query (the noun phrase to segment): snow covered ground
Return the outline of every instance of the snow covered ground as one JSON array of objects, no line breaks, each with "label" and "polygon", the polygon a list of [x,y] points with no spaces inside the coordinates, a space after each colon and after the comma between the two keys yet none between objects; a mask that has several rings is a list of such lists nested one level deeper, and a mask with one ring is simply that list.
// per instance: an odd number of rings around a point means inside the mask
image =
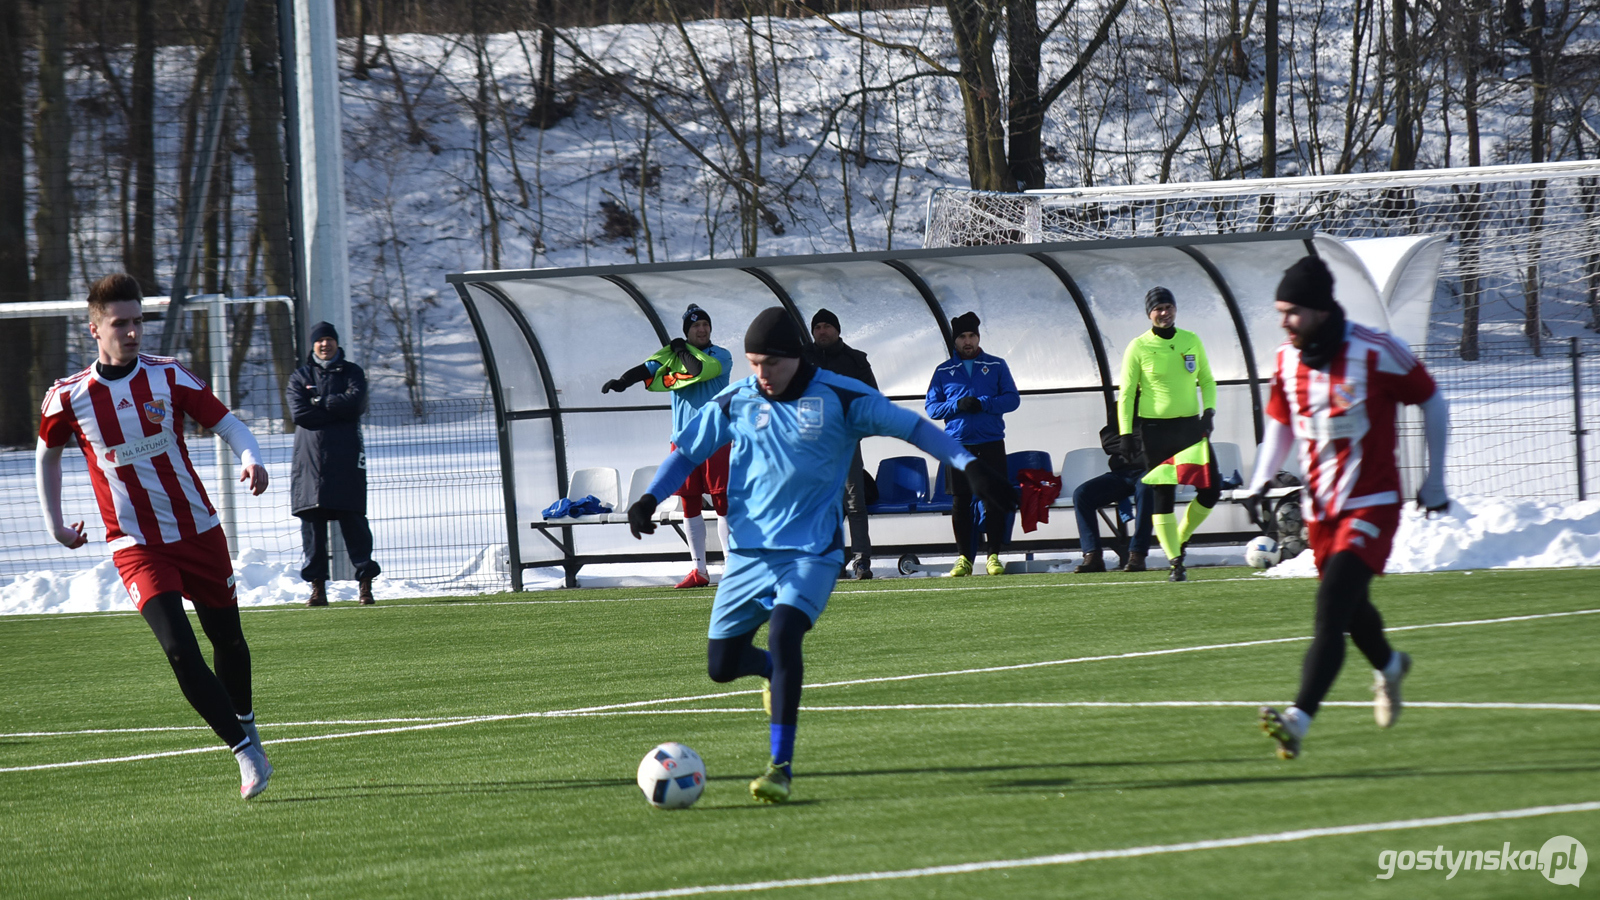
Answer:
[{"label": "snow covered ground", "polygon": [[[1412,510],[1404,515],[1387,572],[1407,573],[1495,568],[1535,568],[1600,566],[1600,501],[1556,503],[1469,496],[1457,499],[1448,515],[1426,519]],[[32,572],[0,584],[0,614],[67,613],[134,609],[132,602],[122,587],[109,557],[88,570],[74,573]],[[310,592],[292,563],[269,563],[264,552],[246,549],[235,562],[240,603],[248,607],[304,603]],[[496,546],[464,566],[456,579],[442,586],[380,577],[373,586],[377,600],[505,590],[504,576],[495,565]],[[670,586],[684,573],[683,562],[645,565],[588,567],[580,577],[581,587]],[[1203,548],[1192,553],[1194,565],[1239,565],[1243,563],[1242,548]],[[1316,577],[1310,553],[1306,552],[1263,573],[1267,577]],[[561,587],[561,572],[553,570],[529,570],[526,582],[529,590]],[[354,600],[355,582],[332,582],[330,600]],[[895,576],[893,559],[879,559],[873,571],[878,578]],[[1078,556],[1061,556],[1058,571],[1069,571]],[[1163,564],[1159,550],[1152,557],[1152,564]]]}]

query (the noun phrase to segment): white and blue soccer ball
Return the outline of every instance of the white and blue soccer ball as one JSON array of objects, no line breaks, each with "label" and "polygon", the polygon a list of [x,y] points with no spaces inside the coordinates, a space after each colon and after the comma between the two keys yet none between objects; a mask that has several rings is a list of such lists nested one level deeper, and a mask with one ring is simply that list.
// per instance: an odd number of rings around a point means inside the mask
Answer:
[{"label": "white and blue soccer ball", "polygon": [[1259,569],[1267,569],[1277,564],[1281,558],[1281,551],[1276,541],[1266,535],[1259,535],[1251,540],[1246,546],[1245,557],[1248,564],[1252,567]]},{"label": "white and blue soccer ball", "polygon": [[640,762],[637,773],[637,783],[649,803],[656,808],[669,809],[684,809],[695,803],[705,789],[706,771],[702,758],[691,747],[675,742],[666,742],[651,749]]}]

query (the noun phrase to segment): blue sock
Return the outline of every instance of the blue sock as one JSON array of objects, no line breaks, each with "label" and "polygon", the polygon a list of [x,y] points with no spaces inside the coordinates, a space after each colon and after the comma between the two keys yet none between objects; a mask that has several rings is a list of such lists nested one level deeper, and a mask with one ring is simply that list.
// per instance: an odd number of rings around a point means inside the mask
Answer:
[{"label": "blue sock", "polygon": [[796,725],[780,725],[775,723],[770,725],[770,741],[773,764],[781,764],[786,775],[792,775],[791,765],[796,735]]}]

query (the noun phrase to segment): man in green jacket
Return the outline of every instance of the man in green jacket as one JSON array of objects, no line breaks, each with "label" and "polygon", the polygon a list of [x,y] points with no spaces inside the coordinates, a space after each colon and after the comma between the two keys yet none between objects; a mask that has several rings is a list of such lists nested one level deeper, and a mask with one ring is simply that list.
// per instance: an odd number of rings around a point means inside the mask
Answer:
[{"label": "man in green jacket", "polygon": [[[1221,478],[1207,439],[1212,432],[1217,388],[1202,342],[1195,333],[1176,328],[1176,304],[1171,290],[1157,286],[1147,293],[1144,307],[1153,327],[1129,343],[1123,359],[1117,420],[1125,457],[1136,453],[1135,428],[1142,440],[1146,470],[1154,470],[1144,478],[1154,487],[1152,524],[1157,537],[1170,562],[1169,581],[1186,581],[1183,547],[1220,499]],[[1180,525],[1174,513],[1177,483],[1194,484],[1198,489],[1196,501],[1189,504]]]}]

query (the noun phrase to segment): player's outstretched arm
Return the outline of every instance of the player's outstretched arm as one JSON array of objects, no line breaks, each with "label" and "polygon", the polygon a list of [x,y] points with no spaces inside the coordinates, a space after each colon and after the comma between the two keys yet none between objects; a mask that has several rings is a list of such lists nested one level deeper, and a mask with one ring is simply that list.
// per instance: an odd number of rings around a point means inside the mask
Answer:
[{"label": "player's outstretched arm", "polygon": [[47,532],[57,541],[70,549],[81,548],[87,541],[82,520],[70,526],[64,524],[61,508],[61,489],[62,481],[61,458],[63,447],[49,447],[42,438],[37,444],[36,459],[36,487]]},{"label": "player's outstretched arm", "polygon": [[1445,484],[1445,464],[1449,427],[1449,414],[1448,403],[1436,389],[1430,398],[1421,404],[1424,417],[1424,433],[1428,451],[1428,473],[1418,493],[1417,501],[1419,506],[1429,513],[1447,511],[1450,503]]},{"label": "player's outstretched arm", "polygon": [[243,467],[239,481],[247,482],[252,495],[259,496],[267,489],[269,479],[267,471],[260,461],[261,451],[250,429],[230,412],[215,424],[211,429],[235,451]]},{"label": "player's outstretched arm", "polygon": [[602,394],[612,392],[620,392],[625,390],[633,384],[644,382],[650,378],[651,372],[647,364],[642,363],[625,372],[617,378],[608,381],[603,385],[601,390]]}]

